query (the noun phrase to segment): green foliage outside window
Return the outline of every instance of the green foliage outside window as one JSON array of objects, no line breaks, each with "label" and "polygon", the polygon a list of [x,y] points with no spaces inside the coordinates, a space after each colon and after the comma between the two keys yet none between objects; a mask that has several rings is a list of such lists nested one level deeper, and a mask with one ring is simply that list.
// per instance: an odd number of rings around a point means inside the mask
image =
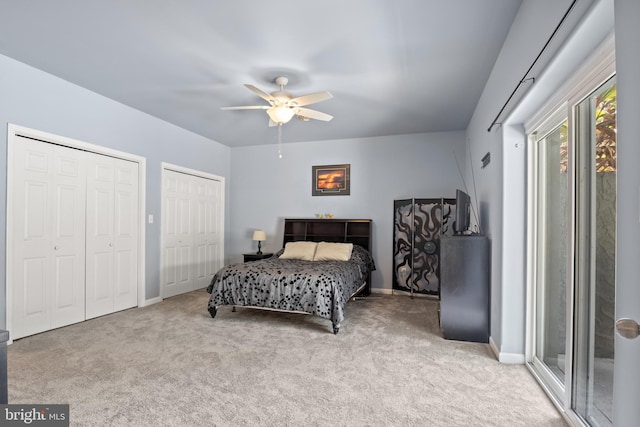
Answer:
[{"label": "green foliage outside window", "polygon": [[617,109],[616,84],[600,95],[596,100],[596,172],[614,172],[617,170],[616,165],[616,145],[617,137],[616,114]]},{"label": "green foliage outside window", "polygon": [[[617,156],[616,151],[617,131],[616,118],[617,108],[616,85],[613,86],[596,98],[595,112],[596,154],[596,172],[615,172],[617,169],[616,162]],[[567,124],[566,121],[560,128],[561,136],[560,155],[561,161],[560,165],[562,174],[566,172],[568,156],[567,149]]]}]

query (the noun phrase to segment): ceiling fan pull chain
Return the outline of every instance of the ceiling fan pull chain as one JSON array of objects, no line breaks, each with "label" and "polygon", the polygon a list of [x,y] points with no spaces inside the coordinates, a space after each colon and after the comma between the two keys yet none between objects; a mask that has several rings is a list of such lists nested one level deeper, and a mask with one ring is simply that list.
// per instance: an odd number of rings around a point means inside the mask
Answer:
[{"label": "ceiling fan pull chain", "polygon": [[282,123],[281,121],[278,125],[278,157],[281,158],[282,158]]}]

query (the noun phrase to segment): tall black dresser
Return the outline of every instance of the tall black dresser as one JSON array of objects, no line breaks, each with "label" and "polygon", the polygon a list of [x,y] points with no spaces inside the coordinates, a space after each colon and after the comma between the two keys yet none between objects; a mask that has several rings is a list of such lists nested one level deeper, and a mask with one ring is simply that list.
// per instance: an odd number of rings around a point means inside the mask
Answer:
[{"label": "tall black dresser", "polygon": [[440,324],[444,339],[479,342],[487,343],[489,339],[490,311],[490,243],[488,237],[484,235],[476,234],[472,235],[441,236],[441,255]]}]

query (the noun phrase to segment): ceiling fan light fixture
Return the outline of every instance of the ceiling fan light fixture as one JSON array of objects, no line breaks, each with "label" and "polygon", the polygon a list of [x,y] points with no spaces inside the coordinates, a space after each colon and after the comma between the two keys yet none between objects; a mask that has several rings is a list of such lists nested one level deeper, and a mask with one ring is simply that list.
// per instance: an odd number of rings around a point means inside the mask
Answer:
[{"label": "ceiling fan light fixture", "polygon": [[286,106],[279,105],[281,106],[275,106],[267,109],[267,113],[271,119],[273,121],[278,124],[283,124],[289,122],[295,114],[295,110]]},{"label": "ceiling fan light fixture", "polygon": [[275,79],[275,83],[279,85],[279,90],[268,93],[250,84],[245,84],[245,87],[256,94],[269,103],[269,106],[265,105],[256,105],[232,107],[221,107],[225,110],[247,110],[262,109],[266,111],[270,119],[269,126],[279,126],[288,123],[295,115],[302,121],[308,121],[312,120],[329,121],[334,117],[322,112],[307,108],[308,105],[316,103],[333,98],[332,94],[326,91],[322,92],[312,93],[300,96],[294,97],[284,89],[289,80],[285,77],[280,76]]}]

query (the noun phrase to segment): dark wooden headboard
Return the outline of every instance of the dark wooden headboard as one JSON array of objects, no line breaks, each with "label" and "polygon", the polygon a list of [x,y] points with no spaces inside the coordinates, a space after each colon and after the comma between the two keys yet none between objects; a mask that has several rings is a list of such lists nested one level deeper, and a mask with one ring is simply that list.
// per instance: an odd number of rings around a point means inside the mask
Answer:
[{"label": "dark wooden headboard", "polygon": [[[336,242],[352,243],[363,247],[372,254],[372,219],[285,219],[283,239],[283,247],[289,242],[295,241]],[[368,296],[371,292],[371,273],[366,277],[366,287],[362,290],[361,295]]]},{"label": "dark wooden headboard", "polygon": [[363,247],[371,253],[372,245],[371,231],[372,219],[285,219],[283,241],[283,247],[287,242],[296,241],[317,241],[352,243]]}]

